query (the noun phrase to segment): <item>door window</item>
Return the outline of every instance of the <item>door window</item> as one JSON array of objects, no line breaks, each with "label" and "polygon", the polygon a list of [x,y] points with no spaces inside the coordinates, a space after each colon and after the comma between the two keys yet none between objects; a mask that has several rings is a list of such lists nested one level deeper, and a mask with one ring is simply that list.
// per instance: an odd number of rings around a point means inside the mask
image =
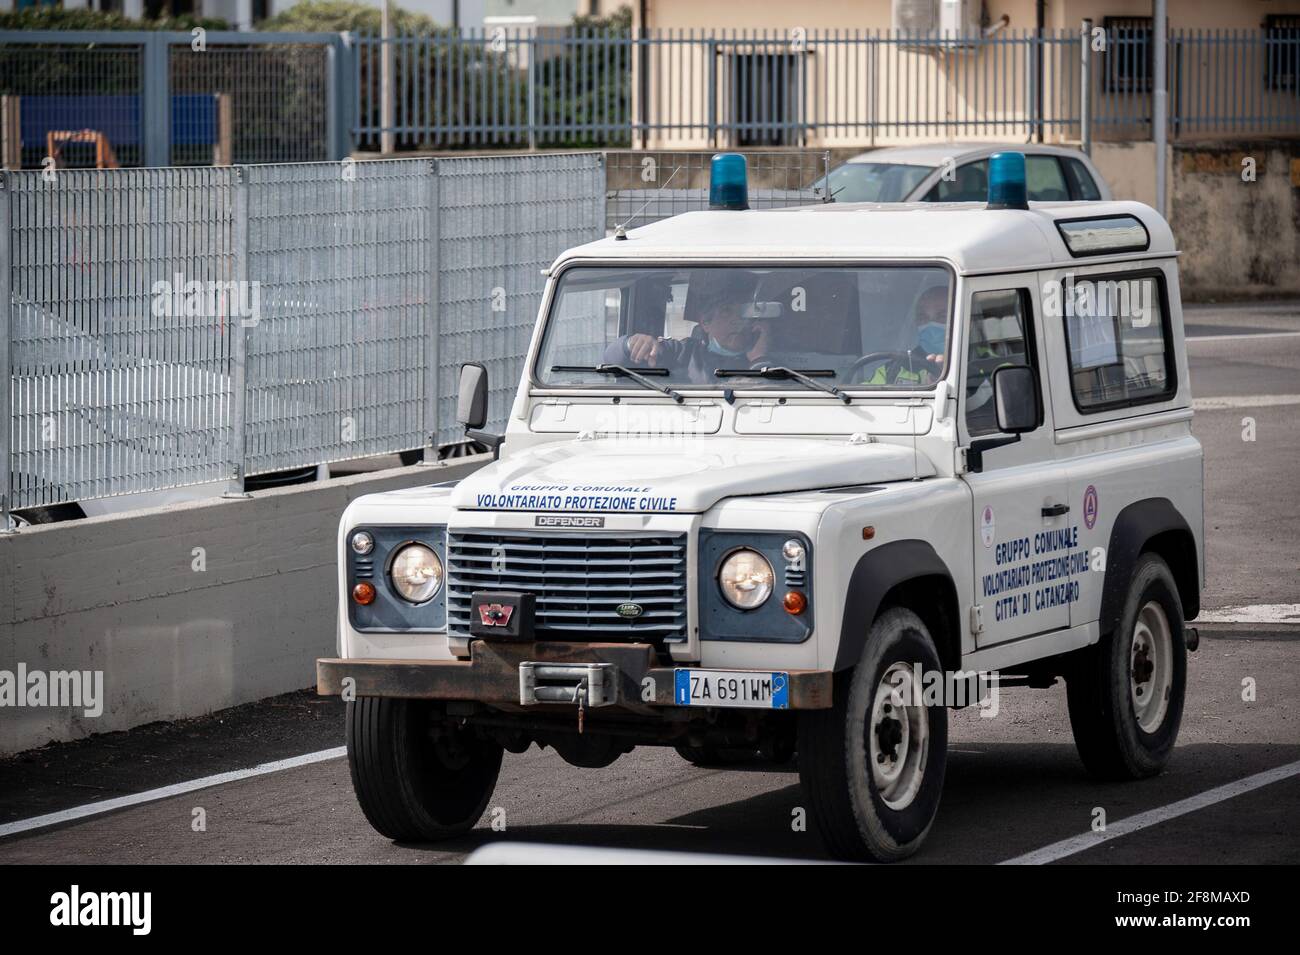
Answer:
[{"label": "door window", "polygon": [[[972,296],[968,332],[965,398],[967,431],[972,438],[998,432],[992,378],[998,368],[1011,365],[1027,365],[1035,367],[1031,317],[1027,289],[1011,289],[977,292]],[[1040,395],[1040,425],[1042,420],[1042,404]]]}]

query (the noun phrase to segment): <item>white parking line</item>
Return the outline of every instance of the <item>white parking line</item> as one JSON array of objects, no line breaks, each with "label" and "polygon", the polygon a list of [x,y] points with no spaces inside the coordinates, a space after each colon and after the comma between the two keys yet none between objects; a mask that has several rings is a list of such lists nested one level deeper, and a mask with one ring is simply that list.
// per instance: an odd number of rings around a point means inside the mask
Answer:
[{"label": "white parking line", "polygon": [[1186,343],[1206,342],[1241,341],[1295,337],[1300,336],[1300,332],[1294,331],[1281,331],[1275,332],[1228,334],[1196,335],[1190,335],[1185,337]]},{"label": "white parking line", "polygon": [[1284,394],[1280,395],[1251,395],[1193,398],[1193,408],[1197,411],[1220,410],[1239,408],[1283,406],[1300,404],[1300,394]]},{"label": "white parking line", "polygon": [[346,746],[257,765],[248,769],[231,771],[121,797],[95,802],[40,816],[0,825],[0,838],[24,832],[72,821],[227,783],[273,773],[346,756]]},{"label": "white parking line", "polygon": [[1300,604],[1263,604],[1229,607],[1214,611],[1202,611],[1192,625],[1204,623],[1243,624],[1277,624],[1300,623]]},{"label": "white parking line", "polygon": [[1049,863],[1088,850],[1108,841],[1210,806],[1234,797],[1291,777],[1300,774],[1300,761],[1291,763],[1226,784],[1180,801],[1107,824],[1104,831],[1087,833],[1069,838],[1017,857],[1003,861],[1000,865],[1039,865]]}]

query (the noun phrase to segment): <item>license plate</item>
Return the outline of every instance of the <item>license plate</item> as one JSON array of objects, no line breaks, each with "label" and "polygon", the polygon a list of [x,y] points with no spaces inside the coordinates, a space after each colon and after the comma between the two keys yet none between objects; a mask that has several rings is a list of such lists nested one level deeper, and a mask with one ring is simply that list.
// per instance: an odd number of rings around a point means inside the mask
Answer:
[{"label": "license plate", "polygon": [[789,705],[789,673],[690,669],[675,669],[675,698],[676,705],[743,708],[787,709]]}]

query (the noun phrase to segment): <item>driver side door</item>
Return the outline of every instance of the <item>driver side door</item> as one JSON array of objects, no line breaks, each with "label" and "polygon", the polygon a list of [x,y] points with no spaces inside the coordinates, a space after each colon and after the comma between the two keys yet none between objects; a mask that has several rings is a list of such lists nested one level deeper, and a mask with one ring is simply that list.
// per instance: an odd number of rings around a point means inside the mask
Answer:
[{"label": "driver side door", "polygon": [[[963,476],[972,494],[974,598],[981,626],[974,635],[977,649],[1069,626],[1069,604],[1057,586],[1055,558],[1062,557],[1060,528],[1068,528],[1067,471],[1058,461],[1044,403],[1042,369],[1046,367],[1034,321],[1035,292],[1030,286],[1013,284],[1004,276],[970,280],[964,321],[959,423],[968,469]],[[993,393],[993,372],[1005,365],[1029,365],[1037,375],[1039,426],[1014,442],[982,452],[982,471],[971,471],[971,442],[1000,436]]]}]

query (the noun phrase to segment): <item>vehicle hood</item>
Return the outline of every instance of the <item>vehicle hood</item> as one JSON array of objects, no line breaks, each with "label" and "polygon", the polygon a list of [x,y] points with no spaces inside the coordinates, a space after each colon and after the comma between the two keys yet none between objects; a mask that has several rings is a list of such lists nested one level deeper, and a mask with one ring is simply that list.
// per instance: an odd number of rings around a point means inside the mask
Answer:
[{"label": "vehicle hood", "polygon": [[451,496],[454,507],[473,509],[628,513],[699,513],[728,497],[778,493],[860,484],[903,480],[935,474],[931,462],[908,447],[868,442],[779,438],[674,437],[666,439],[610,439],[576,440],[533,447],[483,468],[461,481]]}]

